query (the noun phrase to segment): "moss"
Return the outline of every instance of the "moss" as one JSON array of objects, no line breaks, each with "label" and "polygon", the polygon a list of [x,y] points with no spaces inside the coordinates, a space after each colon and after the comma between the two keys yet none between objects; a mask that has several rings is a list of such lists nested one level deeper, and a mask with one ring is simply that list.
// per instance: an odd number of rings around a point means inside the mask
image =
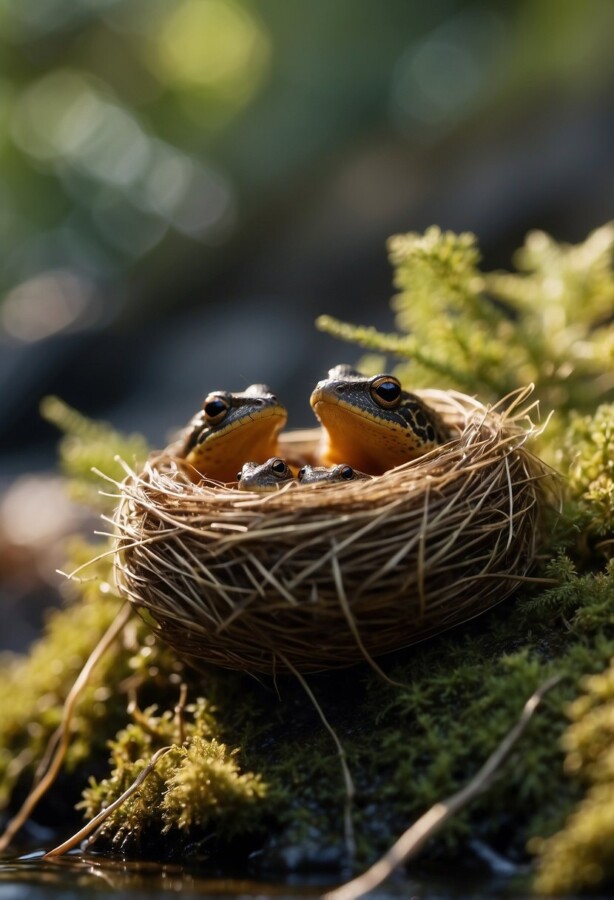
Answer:
[{"label": "moss", "polygon": [[614,404],[601,404],[592,415],[572,414],[561,444],[557,451],[556,460],[561,469],[567,473],[569,490],[566,514],[568,520],[574,523],[575,528],[587,537],[606,537],[614,532]]},{"label": "moss", "polygon": [[566,771],[576,779],[580,779],[589,785],[588,791],[569,817],[563,829],[547,840],[534,840],[531,848],[539,854],[540,862],[535,888],[544,893],[557,894],[614,885],[614,663],[601,674],[583,679],[583,692],[567,709],[572,722],[564,734],[563,745],[567,752],[565,760]]},{"label": "moss", "polygon": [[[0,664],[0,678],[4,687],[0,697],[0,806],[7,807],[16,790],[20,797],[26,788],[51,736],[61,722],[64,701],[93,649],[120,611],[122,602],[113,589],[112,560],[108,553],[88,566],[83,578],[71,586],[64,609],[49,611],[43,637],[34,644],[27,657],[5,656]],[[125,721],[129,692],[140,686],[144,694],[155,690],[161,670],[165,672],[163,682],[170,684],[177,680],[182,667],[163,646],[156,644],[144,625],[137,620],[124,630],[121,639],[100,660],[78,702],[71,726],[71,740],[66,760],[66,771],[74,776],[61,785],[63,798],[76,802],[85,770],[98,767],[109,736]],[[72,570],[95,558],[102,548],[75,539],[72,543],[67,569]]]},{"label": "moss", "polygon": [[[407,687],[393,687],[367,669],[311,679],[346,748],[357,787],[355,822],[361,861],[372,859],[416,816],[467,781],[514,722],[528,694],[552,672],[566,673],[569,679],[553,693],[499,782],[481,805],[453,822],[430,853],[460,855],[471,833],[521,859],[526,838],[557,828],[579,795],[577,785],[563,777],[557,742],[565,727],[564,706],[574,697],[576,680],[584,673],[599,671],[614,652],[614,628],[604,628],[602,613],[586,613],[604,607],[603,590],[594,590],[594,581],[611,579],[610,574],[576,575],[570,566],[566,583],[544,603],[542,595],[494,611],[477,622],[386,661],[391,677]],[[112,744],[110,775],[90,780],[81,809],[90,817],[125,791],[159,746],[176,744],[139,791],[106,822],[102,841],[127,853],[176,857],[215,834],[218,845],[241,835],[265,844],[265,863],[284,865],[290,851],[310,844],[313,861],[331,844],[343,858],[342,815],[345,791],[334,747],[299,685],[290,680],[279,682],[281,696],[243,676],[215,671],[204,678],[179,670],[171,655],[152,643],[144,628],[135,622],[133,635],[103,664],[81,705],[73,751],[94,770],[102,770],[102,737],[122,725]],[[185,743],[180,746],[175,707],[180,677],[188,682],[190,696],[198,698],[186,709]],[[46,654],[57,639],[74,640],[57,622],[77,621],[74,606],[52,618]],[[154,696],[158,706],[128,714],[126,690],[130,680],[141,696]],[[71,678],[54,694],[52,731]],[[109,700],[98,710],[92,698],[104,683]],[[7,759],[18,750],[5,739],[6,718],[1,732]],[[83,784],[87,767],[81,766],[76,773]],[[21,704],[23,721],[28,719],[27,704]],[[25,739],[17,721],[12,728]],[[94,603],[104,605],[103,593]]]},{"label": "moss", "polygon": [[112,484],[102,480],[101,475],[112,481],[121,482],[126,474],[121,461],[131,465],[137,460],[147,459],[148,449],[145,439],[138,434],[124,435],[105,423],[97,422],[87,418],[57,397],[47,395],[41,403],[41,413],[44,418],[61,430],[62,434],[59,451],[61,469],[67,477],[69,488],[73,497],[97,508],[112,510],[117,501]]},{"label": "moss", "polygon": [[231,838],[254,829],[257,816],[252,816],[250,808],[255,801],[266,797],[266,786],[258,775],[240,771],[237,748],[231,750],[213,734],[219,730],[212,709],[204,700],[200,699],[188,709],[183,742],[179,743],[175,717],[168,712],[156,717],[155,708],[144,711],[136,721],[123,728],[111,743],[111,775],[98,782],[92,779],[80,805],[89,819],[105,808],[125,791],[149,762],[154,753],[165,744],[172,743],[172,750],[163,757],[139,790],[105,821],[100,837],[110,839],[113,846],[138,847],[150,845],[163,834],[168,856],[173,854],[170,848],[183,846],[176,832],[215,832],[218,839]]},{"label": "moss", "polygon": [[[376,352],[404,360],[394,371],[407,385],[449,387],[477,393],[482,400],[496,400],[532,382],[545,411],[593,413],[595,400],[612,390],[609,377],[614,345],[614,324],[611,319],[614,290],[612,256],[614,245],[614,225],[607,225],[593,232],[584,243],[574,246],[559,244],[543,232],[532,232],[516,256],[516,273],[483,273],[478,266],[480,257],[473,234],[457,235],[432,227],[423,235],[413,233],[391,237],[388,252],[395,270],[394,283],[399,292],[393,300],[398,334],[383,335],[370,328],[349,326],[324,316],[318,321],[321,328]],[[386,366],[382,356],[370,356],[367,363],[380,370]]]},{"label": "moss", "polygon": [[[75,598],[64,610],[49,613],[45,636],[34,645],[27,658],[5,657],[0,666],[0,676],[3,686],[0,696],[0,801],[3,806],[8,803],[14,786],[21,774],[30,772],[40,757],[49,738],[60,722],[64,700],[92,649],[117,614],[121,603],[111,590],[108,562],[98,565],[94,580],[81,585],[78,605]],[[109,673],[117,663],[117,657],[112,653],[102,663],[96,672],[79,706],[73,726],[74,736],[67,759],[69,770],[89,758],[94,748],[98,727],[107,720],[110,697],[107,681]],[[75,563],[87,551],[83,545],[75,546],[73,556]]]}]

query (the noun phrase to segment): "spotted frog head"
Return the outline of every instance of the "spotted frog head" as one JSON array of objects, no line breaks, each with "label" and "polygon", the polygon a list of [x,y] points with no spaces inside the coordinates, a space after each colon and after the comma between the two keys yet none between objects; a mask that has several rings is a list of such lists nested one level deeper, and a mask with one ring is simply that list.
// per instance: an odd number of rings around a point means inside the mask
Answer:
[{"label": "spotted frog head", "polygon": [[323,428],[323,439],[319,462],[327,466],[339,463],[344,463],[372,475],[377,475],[424,454],[449,439],[449,433],[440,416],[416,395],[403,390],[397,378],[389,374],[384,374],[368,377],[347,365],[339,365],[329,371],[328,377],[317,384],[311,396],[311,405]]},{"label": "spotted frog head", "polygon": [[337,483],[341,484],[359,480],[365,480],[371,477],[364,473],[360,472],[346,464],[338,464],[329,467],[305,465],[298,471],[298,480],[300,484]]},{"label": "spotted frog head", "polygon": [[283,458],[273,457],[261,464],[253,462],[246,462],[237,476],[239,490],[258,492],[272,492],[295,480],[293,473],[289,466]]},{"label": "spotted frog head", "polygon": [[276,453],[278,436],[287,419],[287,411],[266,385],[253,384],[241,392],[215,391],[206,396],[202,410],[193,417],[186,431],[180,455],[203,476],[223,482],[234,481],[238,470],[247,459],[260,464]]}]

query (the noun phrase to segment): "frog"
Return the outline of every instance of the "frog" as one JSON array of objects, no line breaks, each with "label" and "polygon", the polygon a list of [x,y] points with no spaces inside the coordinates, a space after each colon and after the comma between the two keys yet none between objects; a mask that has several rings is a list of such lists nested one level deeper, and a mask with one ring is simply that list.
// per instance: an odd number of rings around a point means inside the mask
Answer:
[{"label": "frog", "polygon": [[300,485],[327,483],[345,483],[350,481],[363,480],[368,480],[370,476],[353,468],[353,467],[342,463],[328,467],[305,465],[298,471],[298,481]]},{"label": "frog", "polygon": [[278,437],[287,420],[287,411],[266,384],[252,384],[241,392],[213,391],[204,398],[202,409],[191,420],[175,455],[183,459],[202,477],[224,483],[229,483],[235,480],[237,470],[249,459],[259,465],[274,456],[277,450]]},{"label": "frog", "polygon": [[322,435],[317,461],[325,466],[343,463],[370,475],[380,475],[396,467],[421,456],[448,441],[451,435],[440,415],[415,394],[403,390],[400,381],[393,375],[384,373],[369,377],[345,363],[329,369],[327,378],[318,382],[310,397],[311,406],[322,427]]},{"label": "frog", "polygon": [[285,460],[279,457],[273,457],[261,464],[251,461],[245,463],[237,474],[238,489],[243,491],[262,492],[274,492],[285,485],[297,481],[291,468]]}]

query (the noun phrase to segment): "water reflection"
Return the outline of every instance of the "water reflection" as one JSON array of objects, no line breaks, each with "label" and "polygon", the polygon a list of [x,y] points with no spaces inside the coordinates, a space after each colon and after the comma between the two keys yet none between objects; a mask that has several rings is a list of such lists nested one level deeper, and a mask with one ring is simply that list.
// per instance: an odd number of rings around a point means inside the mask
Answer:
[{"label": "water reflection", "polygon": [[302,877],[300,883],[276,883],[272,881],[260,882],[239,877],[230,878],[187,868],[176,864],[160,864],[153,862],[125,862],[92,855],[71,855],[53,860],[44,860],[40,852],[0,865],[0,900],[24,897],[32,898],[47,897],[61,889],[63,898],[86,896],[90,891],[116,893],[128,894],[133,898],[143,897],[154,898],[180,893],[183,899],[225,896],[254,898],[261,897],[294,898],[319,896],[331,882]]},{"label": "water reflection", "polygon": [[[259,881],[243,872],[231,877],[218,870],[152,862],[129,862],[92,854],[68,854],[64,857],[45,861],[42,851],[0,864],[0,900],[26,897],[30,900],[47,900],[51,895],[66,898],[88,896],[93,889],[98,896],[115,896],[119,893],[133,898],[161,898],[180,893],[183,899],[229,896],[235,898],[275,898],[291,900],[319,897],[338,882],[325,873],[298,873]],[[384,885],[368,894],[370,900],[409,898],[424,900],[452,900],[459,897],[486,900],[492,896],[518,898],[530,895],[526,878],[500,877],[485,870],[444,868],[438,867],[432,871],[423,869],[416,878],[397,873]]]}]

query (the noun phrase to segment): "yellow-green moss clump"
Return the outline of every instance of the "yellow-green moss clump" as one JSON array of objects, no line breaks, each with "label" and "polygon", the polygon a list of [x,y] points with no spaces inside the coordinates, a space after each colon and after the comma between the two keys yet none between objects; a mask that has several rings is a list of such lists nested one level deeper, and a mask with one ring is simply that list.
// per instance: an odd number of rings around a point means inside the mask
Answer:
[{"label": "yellow-green moss clump", "polygon": [[[17,785],[20,797],[26,789],[34,769],[42,757],[49,739],[61,722],[64,701],[93,649],[114,620],[122,605],[112,586],[111,557],[107,554],[104,558],[87,566],[87,572],[64,609],[50,612],[43,637],[36,642],[26,658],[5,654],[0,662],[0,678],[3,688],[0,694],[0,809],[7,806]],[[181,667],[165,648],[157,646],[142,624],[136,620],[123,633],[120,640],[105,654],[95,669],[78,703],[71,725],[71,740],[66,759],[66,771],[70,774],[78,770],[80,779],[100,753],[105,753],[108,737],[126,720],[126,688],[143,684],[148,694],[152,687],[151,672],[162,664],[167,671],[166,678],[177,679]],[[99,548],[74,540],[71,550],[69,565],[76,567],[94,558]],[[79,786],[71,779],[73,790],[63,784],[62,793],[75,800]]]},{"label": "yellow-green moss clump", "polygon": [[606,537],[614,532],[614,404],[601,404],[593,415],[581,415],[575,412],[571,415],[566,435],[557,451],[557,463],[568,479],[568,500],[567,517],[577,530],[584,532],[586,537]]},{"label": "yellow-green moss clump", "polygon": [[563,830],[546,840],[535,840],[531,847],[540,855],[540,866],[536,881],[536,888],[543,893],[558,894],[594,889],[614,882],[614,663],[602,673],[585,678],[582,683],[583,692],[569,707],[568,711],[572,721],[564,736],[563,745],[566,750],[565,769],[574,779],[580,779],[588,785],[588,791],[569,817]]},{"label": "yellow-green moss clump", "polygon": [[[452,821],[426,852],[439,858],[466,860],[476,839],[514,860],[528,860],[527,843],[539,860],[538,889],[560,892],[613,883],[614,766],[611,745],[614,717],[614,566],[609,560],[614,535],[613,486],[614,406],[610,405],[614,286],[612,267],[613,227],[597,230],[579,247],[560,246],[541,233],[530,235],[518,258],[518,274],[482,274],[474,236],[445,234],[436,229],[393,239],[390,245],[399,293],[395,299],[399,334],[388,336],[325,321],[325,326],[378,352],[401,357],[399,372],[407,385],[453,386],[493,400],[532,380],[545,413],[555,407],[556,417],[541,438],[540,450],[569,476],[563,514],[552,526],[537,584],[523,586],[515,600],[458,629],[380,661],[395,685],[366,667],[311,677],[310,684],[343,744],[356,787],[353,815],[360,862],[372,860],[417,816],[467,782],[515,722],[527,697],[552,674],[562,676],[486,797]],[[77,708],[66,773],[50,794],[47,817],[61,796],[75,800],[84,789],[81,812],[89,818],[119,797],[162,746],[172,746],[137,792],[107,820],[96,844],[134,856],[234,858],[258,849],[261,867],[297,868],[344,862],[343,815],[345,792],[335,747],[300,685],[290,677],[271,684],[224,671],[190,672],[153,639],[142,622],[132,620],[97,668]],[[52,615],[45,635],[26,660],[7,660],[0,671],[5,688],[0,699],[0,798],[7,808],[23,795],[47,739],[60,720],[63,700],[87,655],[122,606],[112,589],[108,556],[85,571],[67,608]],[[114,498],[95,498],[87,469],[92,464],[113,477],[121,477],[114,454],[144,459],[147,450],[138,438],[123,442],[104,426],[92,426],[53,400],[45,412],[72,434],[62,445],[63,462],[81,496],[110,507]],[[188,692],[185,710],[175,710],[184,683]],[[72,566],[98,551],[82,547]]]},{"label": "yellow-green moss clump", "polygon": [[157,843],[162,830],[167,846],[182,843],[173,832],[214,831],[218,840],[232,838],[254,827],[250,806],[266,795],[266,787],[259,775],[240,771],[237,748],[231,750],[215,736],[218,726],[206,702],[201,699],[186,709],[186,720],[183,733],[178,741],[178,724],[168,713],[156,717],[155,708],[145,711],[138,722],[126,726],[110,744],[112,769],[110,776],[99,782],[93,780],[85,791],[82,806],[88,819],[107,806],[135,780],[155,751],[166,744],[173,744],[173,749],[163,757],[137,793],[133,794],[118,811],[107,819],[103,827],[103,836],[109,836],[113,845],[123,849]]},{"label": "yellow-green moss clump", "polygon": [[[119,600],[110,590],[108,566],[97,565],[90,573],[90,579],[81,586],[79,606],[49,614],[45,637],[35,644],[26,659],[5,654],[0,664],[0,733],[0,805],[5,806],[20,775],[38,762],[49,738],[60,723],[64,700],[94,646],[117,614]],[[88,687],[73,723],[74,737],[66,760],[69,771],[79,763],[89,759],[97,742],[98,753],[105,743],[100,731],[108,727],[109,675],[118,664],[118,653],[112,652],[103,661]],[[92,558],[93,552],[84,545],[74,546],[73,559]],[[124,675],[129,672],[123,656],[121,664]]]}]

